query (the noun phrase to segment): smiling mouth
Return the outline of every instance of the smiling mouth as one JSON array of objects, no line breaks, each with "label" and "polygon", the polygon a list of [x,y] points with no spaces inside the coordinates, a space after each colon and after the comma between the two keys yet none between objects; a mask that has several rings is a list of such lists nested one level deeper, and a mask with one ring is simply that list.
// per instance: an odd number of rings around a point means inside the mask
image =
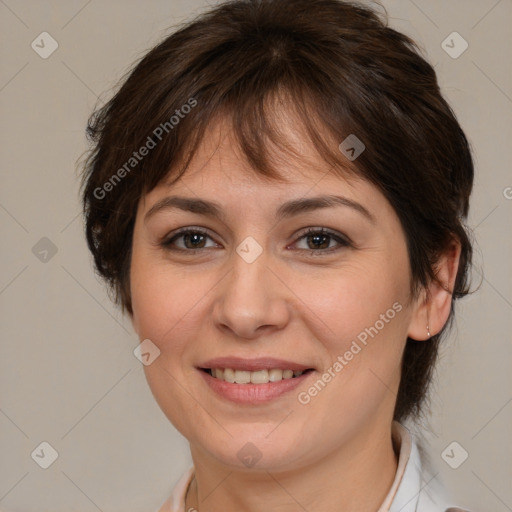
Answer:
[{"label": "smiling mouth", "polygon": [[296,371],[289,369],[281,369],[277,368],[269,370],[265,369],[254,371],[238,370],[230,368],[199,368],[204,372],[215,378],[229,383],[240,384],[266,384],[270,382],[278,382],[282,380],[286,380],[295,378],[314,370],[310,368],[303,371]]}]

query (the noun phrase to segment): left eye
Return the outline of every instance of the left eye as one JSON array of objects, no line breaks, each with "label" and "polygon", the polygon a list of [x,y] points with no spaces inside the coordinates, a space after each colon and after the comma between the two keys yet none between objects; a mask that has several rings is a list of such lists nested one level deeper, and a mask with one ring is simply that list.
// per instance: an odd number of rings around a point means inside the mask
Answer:
[{"label": "left eye", "polygon": [[[310,228],[296,240],[305,240],[308,247],[296,249],[300,252],[312,252],[321,253],[330,252],[337,250],[341,247],[346,247],[351,245],[350,241],[343,235],[332,232],[323,228]],[[194,253],[198,250],[212,248],[212,246],[206,248],[205,243],[207,238],[212,239],[206,231],[196,228],[193,229],[187,228],[175,234],[170,238],[163,241],[162,244],[166,249],[174,251],[181,251],[190,253]],[[182,239],[184,246],[176,246],[176,241]],[[330,247],[332,240],[337,243],[338,247]]]},{"label": "left eye", "polygon": [[[351,245],[349,240],[345,236],[330,231],[323,228],[309,228],[298,240],[305,239],[307,244],[309,247],[305,249],[299,249],[300,251],[329,252],[340,249],[339,247],[329,248],[324,247],[330,245],[329,241],[335,241],[340,247],[346,247]],[[307,243],[311,240],[311,244]]]}]

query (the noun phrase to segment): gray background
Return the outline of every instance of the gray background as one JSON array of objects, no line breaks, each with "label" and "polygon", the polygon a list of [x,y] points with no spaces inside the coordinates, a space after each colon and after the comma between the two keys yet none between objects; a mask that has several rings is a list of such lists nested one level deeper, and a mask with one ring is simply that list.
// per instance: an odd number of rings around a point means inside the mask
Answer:
[{"label": "gray background", "polygon": [[[1,162],[0,223],[2,231],[0,290],[1,323],[0,388],[0,506],[2,511],[81,511],[153,511],[163,502],[190,461],[187,444],[163,415],[150,393],[141,365],[132,352],[138,343],[129,322],[112,306],[101,283],[94,275],[82,231],[76,162],[86,148],[84,133],[87,118],[99,100],[107,100],[114,86],[135,59],[164,37],[170,27],[208,7],[204,0],[173,1],[97,0],[0,0],[0,46]],[[418,40],[436,70],[443,90],[473,145],[477,172],[469,222],[477,240],[475,286],[482,281],[479,291],[459,304],[456,326],[443,350],[433,397],[431,420],[424,431],[434,467],[432,475],[445,480],[465,504],[477,511],[512,511],[511,463],[512,457],[511,314],[512,310],[511,243],[512,175],[510,171],[512,131],[511,0],[385,0],[391,25]],[[445,52],[440,43],[455,30],[470,44],[465,53],[454,59]],[[440,455],[455,440],[470,456],[458,469],[452,469]],[[46,440],[59,454],[49,469],[42,469],[30,456]],[[58,49],[45,60],[30,45],[46,30],[58,43]]]}]

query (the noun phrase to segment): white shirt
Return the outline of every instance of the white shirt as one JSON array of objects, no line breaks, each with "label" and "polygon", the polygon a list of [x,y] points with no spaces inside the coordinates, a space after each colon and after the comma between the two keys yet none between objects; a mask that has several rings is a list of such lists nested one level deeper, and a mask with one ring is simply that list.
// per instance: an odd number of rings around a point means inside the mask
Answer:
[{"label": "white shirt", "polygon": [[[422,465],[416,441],[407,428],[397,422],[393,422],[392,429],[393,444],[399,453],[398,466],[394,481],[386,497],[377,512],[468,512],[463,509],[457,508],[447,495],[445,489],[437,482],[436,478],[425,479],[422,470]],[[187,469],[174,488],[171,495],[156,512],[185,512],[185,496],[194,475],[194,467],[192,466]]]}]

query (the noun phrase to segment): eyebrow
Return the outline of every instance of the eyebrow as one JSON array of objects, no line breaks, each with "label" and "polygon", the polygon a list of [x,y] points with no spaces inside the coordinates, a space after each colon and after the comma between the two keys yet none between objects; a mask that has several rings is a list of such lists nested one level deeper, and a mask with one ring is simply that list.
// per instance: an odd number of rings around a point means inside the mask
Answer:
[{"label": "eyebrow", "polygon": [[[279,220],[319,209],[338,206],[342,206],[350,208],[365,216],[370,222],[375,223],[376,219],[364,206],[357,202],[341,196],[333,195],[321,195],[316,197],[295,199],[282,204],[276,211],[276,220]],[[217,218],[224,220],[221,205],[217,202],[194,198],[177,196],[170,196],[164,198],[153,205],[145,215],[145,222],[158,212],[170,209],[179,209],[184,211]]]}]

